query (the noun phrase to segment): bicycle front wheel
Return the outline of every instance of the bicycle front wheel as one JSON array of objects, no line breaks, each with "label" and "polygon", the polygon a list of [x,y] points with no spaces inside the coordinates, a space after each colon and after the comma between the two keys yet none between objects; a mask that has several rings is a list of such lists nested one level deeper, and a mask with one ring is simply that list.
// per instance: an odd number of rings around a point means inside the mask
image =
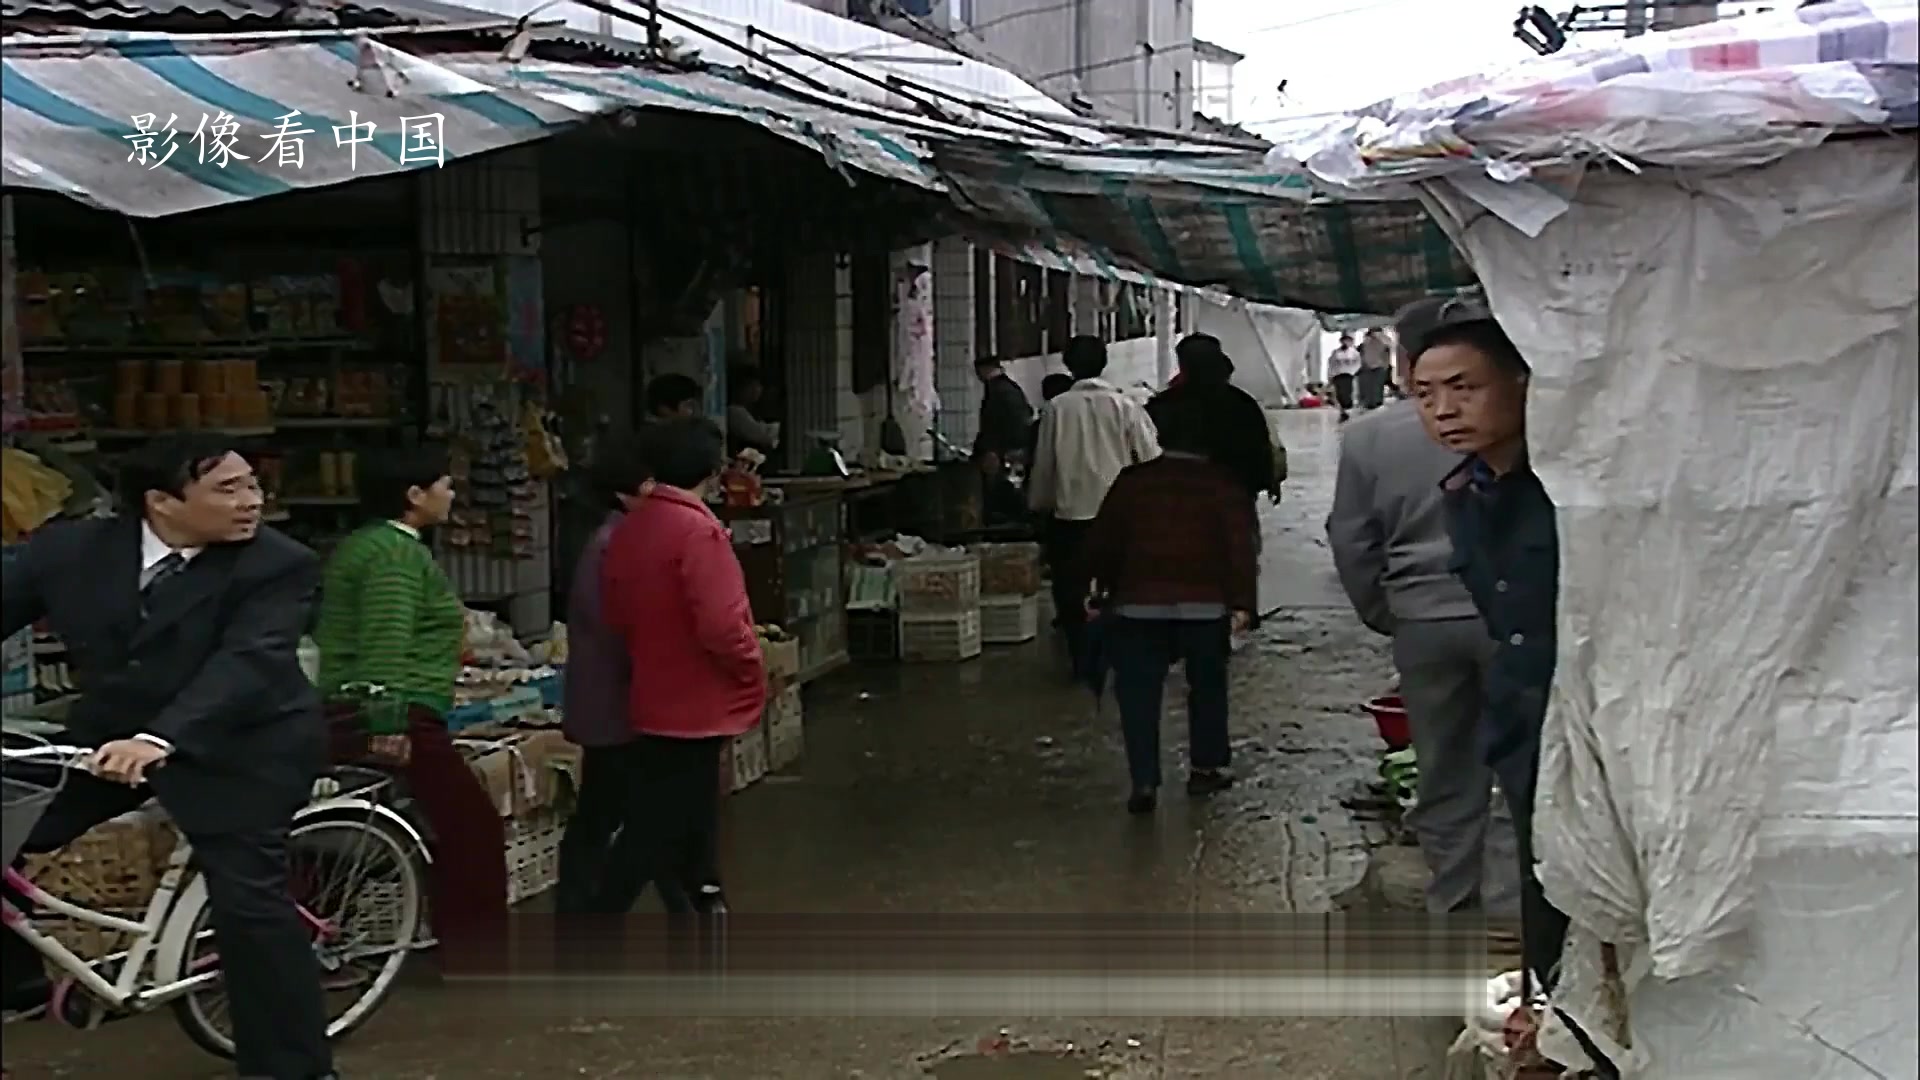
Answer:
[{"label": "bicycle front wheel", "polygon": [[[328,817],[297,824],[289,837],[290,883],[295,899],[315,924],[314,947],[326,992],[329,1040],[342,1039],[369,1019],[391,992],[417,937],[424,907],[424,882],[413,840],[375,820],[357,817]],[[226,988],[217,981],[172,1003],[176,1019],[191,1041],[214,1055],[232,1057],[234,1049]],[[217,940],[211,929],[211,911],[200,891],[184,975],[218,966]]]}]

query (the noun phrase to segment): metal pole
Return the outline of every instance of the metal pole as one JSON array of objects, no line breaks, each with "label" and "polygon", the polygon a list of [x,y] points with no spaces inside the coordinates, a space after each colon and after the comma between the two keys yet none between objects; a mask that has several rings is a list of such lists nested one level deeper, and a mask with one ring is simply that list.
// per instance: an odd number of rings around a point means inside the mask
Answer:
[{"label": "metal pole", "polygon": [[660,56],[662,45],[659,4],[658,0],[646,0],[646,4],[648,13],[646,27],[649,53],[656,59]]}]

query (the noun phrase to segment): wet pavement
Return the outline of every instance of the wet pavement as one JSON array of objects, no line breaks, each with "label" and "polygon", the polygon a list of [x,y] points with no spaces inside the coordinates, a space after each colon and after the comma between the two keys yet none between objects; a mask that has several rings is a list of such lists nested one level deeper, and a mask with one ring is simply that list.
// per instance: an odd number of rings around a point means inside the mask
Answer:
[{"label": "wet pavement", "polygon": [[[1129,818],[1121,742],[1111,704],[1098,719],[1085,692],[1066,684],[1047,645],[989,649],[984,659],[954,666],[856,668],[808,689],[806,754],[800,765],[729,800],[724,867],[736,912],[1113,914],[1318,913],[1369,900],[1369,856],[1384,834],[1345,805],[1365,795],[1379,749],[1369,720],[1353,706],[1391,684],[1386,648],[1348,613],[1333,577],[1321,527],[1331,493],[1337,432],[1326,413],[1285,416],[1293,473],[1284,503],[1266,515],[1270,586],[1281,605],[1233,665],[1236,788],[1201,803],[1170,792],[1153,818]],[[694,1078],[1041,1080],[1210,1077],[1366,1080],[1439,1074],[1432,1022],[1322,1018],[1051,1019],[1018,1016],[926,1015],[690,1018],[619,1015],[562,1017],[501,994],[409,986],[340,1049],[344,1077],[402,1080],[539,1076]],[[38,1024],[8,1028],[5,1050],[13,1077],[138,1075],[146,1080],[199,1080],[224,1074],[157,1015],[82,1034]],[[1178,692],[1171,693],[1165,753],[1175,779],[1184,743]]]}]

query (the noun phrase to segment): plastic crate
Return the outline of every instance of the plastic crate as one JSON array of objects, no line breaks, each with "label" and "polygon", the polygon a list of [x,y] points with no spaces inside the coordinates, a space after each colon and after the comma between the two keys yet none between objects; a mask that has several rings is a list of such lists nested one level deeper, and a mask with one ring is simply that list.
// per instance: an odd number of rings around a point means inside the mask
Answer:
[{"label": "plastic crate", "polygon": [[1006,598],[1034,595],[1040,591],[1043,583],[1041,545],[1029,542],[1001,542],[975,544],[971,549],[980,559],[983,596],[990,598]]},{"label": "plastic crate", "polygon": [[848,650],[851,661],[858,663],[894,663],[900,659],[899,616],[893,611],[849,610],[846,614],[846,626]]},{"label": "plastic crate", "polygon": [[903,616],[900,621],[900,659],[912,663],[961,662],[979,657],[983,649],[980,612],[977,608],[966,613],[919,618]]},{"label": "plastic crate", "polygon": [[1039,618],[1038,597],[1031,595],[983,597],[981,604],[981,640],[986,644],[1020,644],[1034,640],[1038,636]]},{"label": "plastic crate", "polygon": [[979,559],[976,555],[955,555],[927,556],[902,560],[895,565],[899,609],[903,616],[931,616],[959,614],[977,611],[981,596]]},{"label": "plastic crate", "polygon": [[553,808],[544,808],[505,819],[506,839],[505,861],[508,873],[508,903],[515,904],[545,892],[557,883],[560,844],[565,825],[565,818]]}]

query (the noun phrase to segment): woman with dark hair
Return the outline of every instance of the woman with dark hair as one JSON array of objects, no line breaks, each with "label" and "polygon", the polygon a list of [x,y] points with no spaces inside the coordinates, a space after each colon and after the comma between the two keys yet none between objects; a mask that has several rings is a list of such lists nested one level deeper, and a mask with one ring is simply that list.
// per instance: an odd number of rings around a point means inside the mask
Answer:
[{"label": "woman with dark hair", "polygon": [[315,640],[320,650],[319,684],[336,734],[336,757],[365,757],[397,767],[435,835],[430,911],[437,934],[449,946],[485,946],[505,938],[507,884],[504,829],[494,803],[454,745],[445,723],[464,650],[466,608],[424,541],[425,531],[448,520],[454,496],[448,453],[442,447],[424,446],[362,455],[356,481],[368,523],[341,542],[326,564]]},{"label": "woman with dark hair", "polygon": [[720,761],[728,740],[752,729],[759,722],[767,694],[764,662],[755,631],[743,574],[727,531],[702,498],[721,471],[724,443],[717,426],[702,420],[678,420],[650,429],[646,452],[652,466],[653,489],[634,504],[610,536],[601,565],[601,616],[607,628],[625,643],[631,679],[627,716],[636,744],[629,810],[608,860],[597,912],[628,912],[648,883],[655,882],[668,906],[677,906],[676,886],[698,914],[716,914],[725,910],[716,864]]}]

